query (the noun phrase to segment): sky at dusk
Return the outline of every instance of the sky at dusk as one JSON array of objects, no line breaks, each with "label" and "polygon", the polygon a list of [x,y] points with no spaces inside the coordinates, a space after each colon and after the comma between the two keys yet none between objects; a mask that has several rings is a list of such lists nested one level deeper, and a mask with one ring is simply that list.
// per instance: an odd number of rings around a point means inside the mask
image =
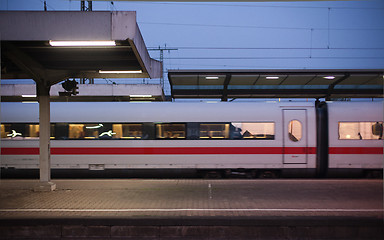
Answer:
[{"label": "sky at dusk", "polygon": [[[93,1],[93,11],[136,11],[138,24],[148,49],[162,47],[178,49],[164,52],[164,70],[173,69],[384,69],[384,1],[379,0],[365,1],[309,1],[287,2],[144,2],[116,1]],[[43,0],[0,0],[2,11],[21,10],[43,10]],[[47,11],[80,11],[80,1],[60,0],[47,0]],[[153,59],[159,59],[159,51],[149,51]]]}]

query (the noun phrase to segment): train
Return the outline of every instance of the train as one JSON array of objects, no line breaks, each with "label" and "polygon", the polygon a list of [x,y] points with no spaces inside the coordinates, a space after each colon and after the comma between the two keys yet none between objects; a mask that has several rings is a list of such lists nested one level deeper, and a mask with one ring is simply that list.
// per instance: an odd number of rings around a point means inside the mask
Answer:
[{"label": "train", "polygon": [[[382,101],[360,102],[347,101],[285,102],[269,102],[110,102],[51,102],[51,171],[53,177],[97,176],[106,177],[170,176],[219,178],[236,176],[250,178],[305,177],[383,177],[383,105]],[[2,102],[1,109],[1,177],[23,176],[30,172],[38,176],[39,162],[39,125],[38,104],[29,104],[17,102]]]}]

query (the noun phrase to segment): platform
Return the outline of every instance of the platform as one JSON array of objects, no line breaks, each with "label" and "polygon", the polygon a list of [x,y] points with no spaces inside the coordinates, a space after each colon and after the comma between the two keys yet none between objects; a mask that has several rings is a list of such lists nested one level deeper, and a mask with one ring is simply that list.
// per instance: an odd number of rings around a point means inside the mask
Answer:
[{"label": "platform", "polygon": [[238,179],[222,180],[184,179],[177,180],[149,179],[116,179],[112,180],[53,180],[57,185],[57,190],[52,192],[34,192],[33,187],[39,182],[35,180],[0,180],[0,222],[1,238],[37,238],[42,237],[69,239],[80,238],[166,239],[317,239],[382,239],[384,235],[383,228],[383,180],[346,180],[336,179],[316,180],[312,179],[254,180]]}]

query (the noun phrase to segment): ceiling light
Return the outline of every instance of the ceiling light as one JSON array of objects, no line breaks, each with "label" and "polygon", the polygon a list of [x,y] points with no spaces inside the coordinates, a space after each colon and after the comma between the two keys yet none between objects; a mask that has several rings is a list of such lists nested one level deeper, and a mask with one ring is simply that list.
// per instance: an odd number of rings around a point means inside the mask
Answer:
[{"label": "ceiling light", "polygon": [[220,78],[217,76],[208,76],[204,78],[207,80],[217,80]]},{"label": "ceiling light", "polygon": [[104,74],[138,74],[142,73],[142,70],[134,70],[118,71],[113,71],[105,70],[107,71],[101,70],[99,70],[99,73]]},{"label": "ceiling light", "polygon": [[266,79],[273,80],[279,79],[279,77],[277,76],[267,76]]},{"label": "ceiling light", "polygon": [[64,47],[65,46],[91,46],[89,47],[96,46],[116,46],[116,45],[115,41],[56,41],[50,40],[49,43],[52,46],[60,46]]},{"label": "ceiling light", "polygon": [[135,98],[150,98],[153,96],[151,95],[129,95],[130,97]]},{"label": "ceiling light", "polygon": [[30,95],[22,95],[23,98],[30,98],[37,97],[37,95],[36,94],[32,94]]},{"label": "ceiling light", "polygon": [[331,80],[335,79],[335,76],[326,76],[322,78],[326,79]]}]

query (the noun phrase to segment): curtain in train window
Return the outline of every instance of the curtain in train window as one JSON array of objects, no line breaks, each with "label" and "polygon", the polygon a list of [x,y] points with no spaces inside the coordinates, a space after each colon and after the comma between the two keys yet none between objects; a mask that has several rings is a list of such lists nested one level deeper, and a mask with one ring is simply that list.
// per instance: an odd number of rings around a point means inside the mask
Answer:
[{"label": "curtain in train window", "polygon": [[214,123],[210,124],[200,124],[200,139],[228,139],[229,137],[230,128],[230,124],[217,124]]},{"label": "curtain in train window", "polygon": [[339,122],[339,139],[344,140],[365,140],[382,139],[383,137],[383,122]]},{"label": "curtain in train window", "polygon": [[291,120],[288,125],[288,129],[289,139],[294,142],[297,142],[301,140],[302,136],[302,125],[300,121],[296,120]]},{"label": "curtain in train window", "polygon": [[143,134],[142,129],[142,124],[113,124],[112,129],[115,134],[113,137],[115,139],[141,139]]},{"label": "curtain in train window", "polygon": [[156,138],[159,139],[185,139],[186,137],[186,124],[178,124],[166,123],[162,123],[160,124],[156,124]]},{"label": "curtain in train window", "polygon": [[232,133],[232,138],[235,139],[250,139],[269,140],[273,140],[274,138],[274,123],[270,122],[260,122],[256,123],[232,123],[233,128]]}]

